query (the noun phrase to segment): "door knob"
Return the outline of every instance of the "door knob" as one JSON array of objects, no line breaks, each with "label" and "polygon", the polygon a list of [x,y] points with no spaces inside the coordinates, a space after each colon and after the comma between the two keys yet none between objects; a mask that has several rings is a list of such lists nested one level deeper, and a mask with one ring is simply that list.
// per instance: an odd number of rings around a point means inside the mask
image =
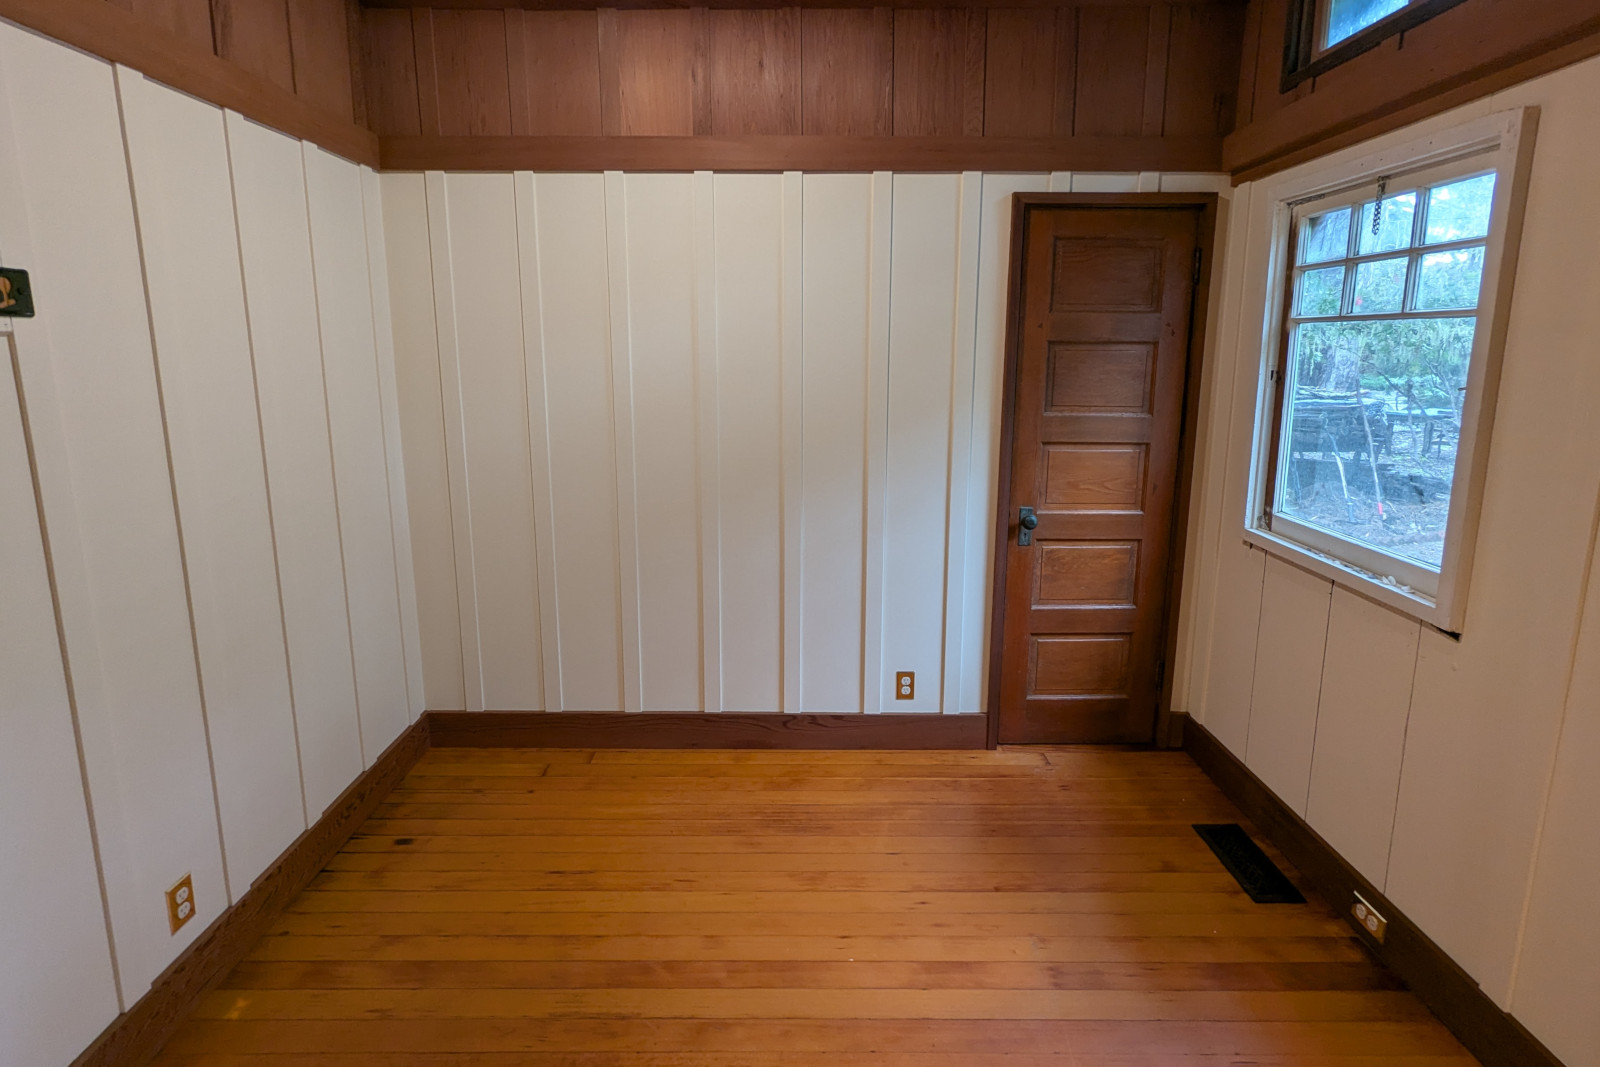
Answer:
[{"label": "door knob", "polygon": [[1025,547],[1032,545],[1032,532],[1038,525],[1038,520],[1033,507],[1020,507],[1019,524],[1018,546]]}]

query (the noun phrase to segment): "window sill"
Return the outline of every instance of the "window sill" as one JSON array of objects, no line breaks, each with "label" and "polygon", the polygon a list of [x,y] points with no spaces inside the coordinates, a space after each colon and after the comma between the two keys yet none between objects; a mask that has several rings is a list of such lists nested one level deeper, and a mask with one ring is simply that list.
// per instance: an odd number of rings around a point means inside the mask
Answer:
[{"label": "window sill", "polygon": [[1435,600],[1421,593],[1399,586],[1344,562],[1258,528],[1246,527],[1243,533],[1245,543],[1355,593],[1448,634],[1448,623]]}]

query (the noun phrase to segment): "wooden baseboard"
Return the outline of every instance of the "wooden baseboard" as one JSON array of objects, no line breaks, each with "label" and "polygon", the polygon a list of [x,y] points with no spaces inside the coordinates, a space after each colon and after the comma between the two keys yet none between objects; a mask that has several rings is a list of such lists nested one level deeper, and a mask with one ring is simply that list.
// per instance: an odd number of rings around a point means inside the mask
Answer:
[{"label": "wooden baseboard", "polygon": [[433,747],[530,747],[681,749],[980,749],[986,747],[986,717],[979,715],[895,714],[778,714],[467,712],[432,712],[427,715]]},{"label": "wooden baseboard", "polygon": [[266,872],[156,979],[149,990],[124,1012],[74,1061],[72,1067],[136,1067],[149,1061],[185,1018],[203,993],[227,975],[286,907],[313,879],[398,784],[429,746],[427,720],[419,720],[389,747]]},{"label": "wooden baseboard", "polygon": [[[1495,1004],[1463,969],[1265,785],[1244,764],[1201,725],[1181,715],[1183,749],[1302,874],[1313,889],[1360,933],[1371,953],[1403,980],[1485,1067],[1563,1067],[1560,1061],[1517,1021]],[[1388,935],[1383,944],[1372,941],[1350,915],[1350,906],[1357,891],[1388,919]]]}]

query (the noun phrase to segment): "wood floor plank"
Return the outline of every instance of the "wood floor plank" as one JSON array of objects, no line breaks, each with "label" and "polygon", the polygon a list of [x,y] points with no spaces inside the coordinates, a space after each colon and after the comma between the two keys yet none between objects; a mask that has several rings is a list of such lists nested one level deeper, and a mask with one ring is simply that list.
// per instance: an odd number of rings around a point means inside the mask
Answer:
[{"label": "wood floor plank", "polygon": [[364,911],[338,913],[316,910],[288,912],[275,921],[268,936],[551,936],[850,937],[944,936],[949,937],[1203,937],[1231,939],[1301,937],[1354,938],[1335,917],[1293,909],[1259,915],[1243,910],[1205,910],[1203,904],[1169,912],[1153,911],[1137,898],[1126,904],[1118,900],[1119,910],[949,914],[877,912],[852,913],[710,912],[508,912]]},{"label": "wood floor plank", "polygon": [[1343,919],[1320,904],[1255,905],[1193,832],[1192,823],[1243,820],[1183,753],[1044,747],[981,752],[857,752],[438,749],[430,752],[167,1044],[157,1067],[1018,1067],[1472,1067],[1462,1047],[1363,948]]}]

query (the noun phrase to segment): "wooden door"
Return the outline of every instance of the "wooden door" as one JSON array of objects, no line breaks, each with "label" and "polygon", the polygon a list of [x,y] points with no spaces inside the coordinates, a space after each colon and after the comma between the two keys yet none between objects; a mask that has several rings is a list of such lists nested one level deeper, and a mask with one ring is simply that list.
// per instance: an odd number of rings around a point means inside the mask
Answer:
[{"label": "wooden door", "polygon": [[[1151,742],[1162,681],[1175,499],[1201,224],[1207,215],[1202,205],[1144,207],[1028,204],[1020,212],[1020,287],[1014,286],[1010,479],[1002,498],[1006,517],[998,737],[1005,742]],[[1026,538],[1022,508],[1031,508],[1038,524]]]}]

